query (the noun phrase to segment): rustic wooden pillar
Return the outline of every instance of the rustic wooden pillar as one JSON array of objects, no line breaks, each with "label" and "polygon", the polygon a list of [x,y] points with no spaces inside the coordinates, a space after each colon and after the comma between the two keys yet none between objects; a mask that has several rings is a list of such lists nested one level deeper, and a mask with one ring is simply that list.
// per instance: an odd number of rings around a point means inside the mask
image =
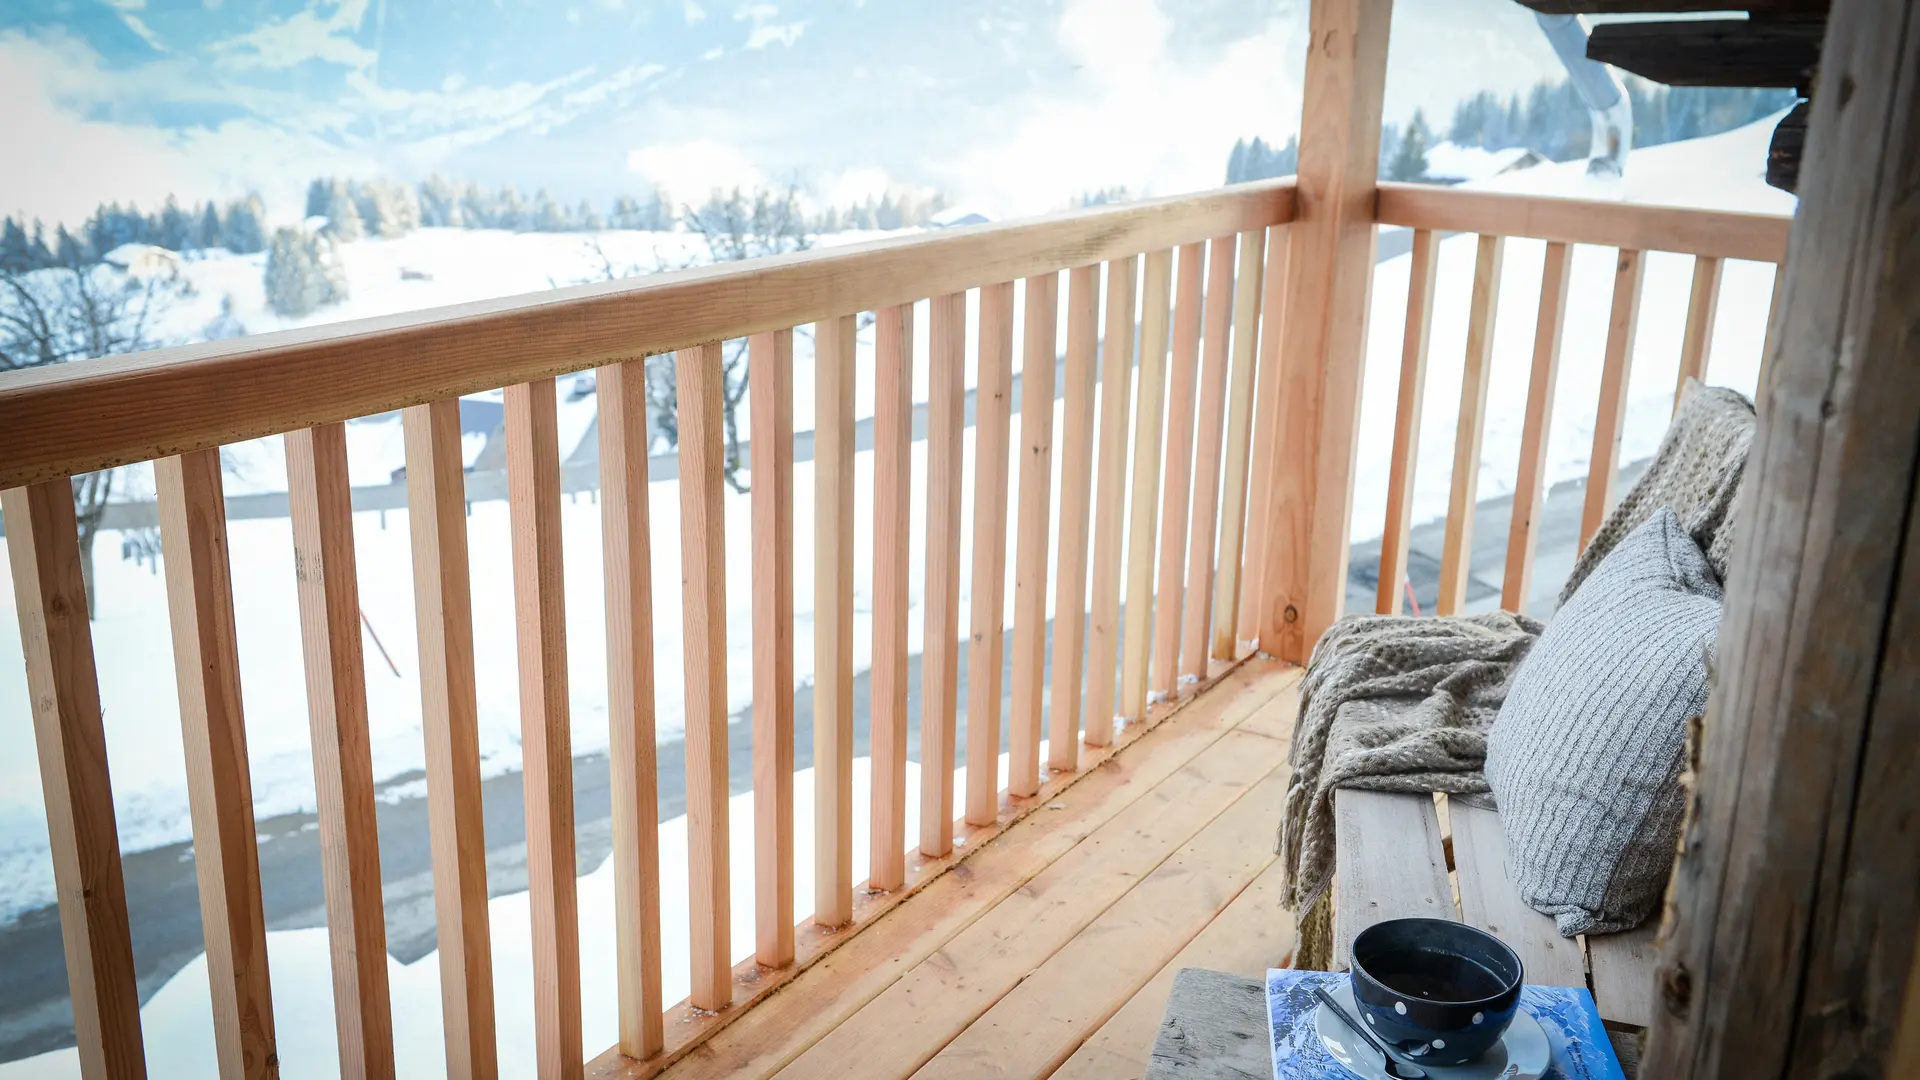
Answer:
[{"label": "rustic wooden pillar", "polygon": [[1280,355],[1278,413],[1256,421],[1274,425],[1260,626],[1261,650],[1288,660],[1302,662],[1321,632],[1339,616],[1345,591],[1352,474],[1374,254],[1374,207],[1391,0],[1315,0],[1311,8],[1295,222]]},{"label": "rustic wooden pillar", "polygon": [[1663,936],[1658,999],[1643,1075],[1665,1077],[1897,1076],[1916,1039],[1913,975],[1920,858],[1920,505],[1915,486],[1920,446],[1920,3],[1836,0],[1828,27],[1778,320],[1737,526],[1740,540],[1729,575],[1715,694],[1706,718],[1697,802],[1683,840]]}]

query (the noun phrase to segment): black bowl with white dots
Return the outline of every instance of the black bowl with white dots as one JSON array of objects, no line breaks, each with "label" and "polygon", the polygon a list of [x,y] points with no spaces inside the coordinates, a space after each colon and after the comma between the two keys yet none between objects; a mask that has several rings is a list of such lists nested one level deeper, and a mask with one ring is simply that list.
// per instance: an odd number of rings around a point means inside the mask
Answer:
[{"label": "black bowl with white dots", "polygon": [[1497,1042],[1513,1020],[1525,971],[1517,953],[1493,935],[1461,922],[1415,918],[1381,921],[1358,934],[1352,946],[1352,991],[1362,1019],[1376,1039],[1405,1061],[1424,1066],[1462,1065],[1481,1056]]}]

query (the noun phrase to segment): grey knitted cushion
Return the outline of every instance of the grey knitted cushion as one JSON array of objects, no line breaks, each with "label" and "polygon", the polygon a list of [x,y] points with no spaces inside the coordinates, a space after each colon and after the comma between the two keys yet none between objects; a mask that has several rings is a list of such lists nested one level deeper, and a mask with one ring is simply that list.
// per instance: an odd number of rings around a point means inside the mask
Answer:
[{"label": "grey knitted cushion", "polygon": [[1509,851],[1508,874],[1525,903],[1554,918],[1562,935],[1630,930],[1659,905],[1672,862],[1684,800],[1679,781],[1687,719],[1705,711],[1709,686],[1708,668],[1721,610],[1722,589],[1706,557],[1672,510],[1663,508],[1616,546],[1554,618],[1517,671],[1488,741],[1485,772],[1498,804]]}]

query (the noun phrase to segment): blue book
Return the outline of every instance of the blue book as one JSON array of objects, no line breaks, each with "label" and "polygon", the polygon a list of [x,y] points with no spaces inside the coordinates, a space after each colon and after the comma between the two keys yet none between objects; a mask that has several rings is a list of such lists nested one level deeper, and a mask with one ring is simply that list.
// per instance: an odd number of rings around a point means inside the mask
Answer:
[{"label": "blue book", "polygon": [[[1328,1052],[1315,1030],[1315,1016],[1319,1003],[1313,992],[1317,985],[1331,990],[1348,983],[1348,974],[1276,969],[1268,971],[1266,989],[1275,1080],[1348,1080],[1353,1075]],[[1551,1065],[1543,1080],[1624,1080],[1624,1074],[1604,1030],[1591,995],[1586,989],[1528,984],[1522,987],[1520,1005],[1540,1023],[1551,1047]]]}]

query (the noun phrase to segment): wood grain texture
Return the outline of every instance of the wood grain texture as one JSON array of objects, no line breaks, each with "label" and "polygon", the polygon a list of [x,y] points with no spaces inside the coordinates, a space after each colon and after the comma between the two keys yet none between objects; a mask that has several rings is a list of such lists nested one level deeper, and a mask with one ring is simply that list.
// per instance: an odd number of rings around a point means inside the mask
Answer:
[{"label": "wood grain texture", "polygon": [[475,668],[463,456],[458,399],[448,399],[404,410],[403,419],[430,832],[433,856],[434,898],[449,1077],[489,1079],[498,1075]]},{"label": "wood grain texture", "polygon": [[1585,988],[1586,982],[1585,962],[1577,940],[1561,937],[1552,918],[1525,905],[1508,878],[1508,849],[1497,813],[1449,799],[1448,806],[1462,920],[1500,938],[1521,957],[1527,983]]},{"label": "wood grain texture", "polygon": [[1094,503],[1091,602],[1087,628],[1088,648],[1083,727],[1088,746],[1108,746],[1112,738],[1121,637],[1121,587],[1125,572],[1122,560],[1126,534],[1125,508],[1128,437],[1131,431],[1138,259],[1130,257],[1108,263],[1106,286],[1106,326],[1100,361],[1100,413]]},{"label": "wood grain texture", "polygon": [[572,1078],[581,1076],[581,1037],[580,970],[570,713],[567,668],[556,385],[548,379],[505,388],[505,420],[520,700],[529,893],[533,942],[533,984],[537,1071],[542,1078]]},{"label": "wood grain texture", "polygon": [[1403,608],[1402,587],[1406,574],[1413,487],[1416,471],[1439,250],[1438,238],[1432,230],[1422,229],[1414,232],[1392,452],[1389,464],[1387,506],[1375,610],[1380,614],[1399,614]]},{"label": "wood grain texture", "polygon": [[1544,509],[1546,450],[1550,443],[1551,424],[1569,291],[1570,245],[1551,241],[1546,249],[1521,442],[1503,578],[1501,607],[1509,612],[1524,613],[1531,587],[1536,528]]},{"label": "wood grain texture", "polygon": [[793,367],[791,329],[755,335],[749,339],[748,369],[752,444],[764,447],[758,469],[751,469],[753,646],[754,662],[753,750],[756,960],[769,967],[781,967],[794,959],[794,709],[795,687],[793,513]]},{"label": "wood grain texture", "polygon": [[1916,461],[1920,461],[1920,250],[1913,194],[1920,182],[1920,10],[1839,0],[1828,23],[1821,84],[1813,100],[1795,230],[1747,474],[1720,636],[1716,688],[1705,719],[1697,796],[1671,887],[1645,1075],[1890,1076],[1914,963],[1920,864],[1912,857],[1920,755],[1913,702],[1920,686],[1920,536],[1916,536]]},{"label": "wood grain texture", "polygon": [[1264,1039],[1247,1037],[1266,1023],[1265,980],[1191,968],[1177,974],[1169,1001],[1178,1014],[1167,1017],[1158,1030],[1144,1075],[1149,1080],[1267,1080],[1273,1070],[1271,1048]]},{"label": "wood grain texture", "polygon": [[[650,1057],[664,1048],[661,916],[653,609],[651,591],[651,530],[647,457],[649,442],[644,360],[601,368],[596,374],[604,581],[607,633],[610,796],[612,816],[615,934],[620,1048],[634,1057]],[[755,492],[778,487],[766,471],[755,475]]]},{"label": "wood grain texture", "polygon": [[1093,449],[1099,340],[1100,268],[1086,265],[1069,272],[1066,307],[1067,341],[1064,376],[1062,438],[1060,444],[1061,473],[1056,561],[1053,654],[1050,691],[1048,768],[1057,772],[1077,769],[1085,649],[1088,548],[1093,479]]},{"label": "wood grain texture", "polygon": [[1195,419],[1204,301],[1203,278],[1207,260],[1203,243],[1179,248],[1171,359],[1167,375],[1163,468],[1160,483],[1158,572],[1155,581],[1148,688],[1152,697],[1170,696],[1177,688],[1188,546],[1186,527],[1191,509],[1195,450]]},{"label": "wood grain texture", "polygon": [[1165,249],[1146,255],[1141,298],[1141,339],[1138,399],[1133,418],[1131,491],[1129,495],[1124,622],[1122,645],[1119,715],[1123,723],[1145,718],[1149,688],[1149,665],[1154,606],[1154,575],[1161,482],[1162,443],[1166,409],[1167,368],[1171,326],[1170,309],[1174,252]]},{"label": "wood grain texture", "polygon": [[732,1000],[730,915],[729,800],[727,733],[724,504],[723,352],[717,343],[675,353],[680,461],[687,796],[689,841],[691,1005],[706,1010],[724,1009]]},{"label": "wood grain texture", "polygon": [[[1601,200],[1473,191],[1422,184],[1380,182],[1376,207],[1378,223],[1449,232],[1466,232],[1640,250],[1653,250],[1778,263],[1785,258],[1791,216],[1782,215],[1698,210]],[[1301,195],[1303,211],[1307,194],[1303,183]]]},{"label": "wood grain texture", "polygon": [[928,428],[927,551],[925,564],[922,696],[921,700],[920,853],[932,859],[952,851],[959,634],[958,630],[966,343],[966,293],[950,293],[930,300],[930,391]]},{"label": "wood grain texture", "polygon": [[1690,378],[1705,382],[1723,272],[1722,259],[1696,256],[1675,390],[1674,408],[1677,412],[1686,381]]},{"label": "wood grain texture", "polygon": [[1241,643],[1257,643],[1266,608],[1263,590],[1276,449],[1280,441],[1278,425],[1284,398],[1280,359],[1285,333],[1285,312],[1293,233],[1290,228],[1269,228],[1261,306],[1261,324],[1253,432],[1249,461],[1249,484],[1246,531],[1241,554],[1241,584],[1236,608],[1236,652]]},{"label": "wood grain texture", "polygon": [[1255,420],[1277,426],[1265,543],[1260,640],[1263,651],[1292,662],[1303,662],[1323,630],[1341,614],[1346,588],[1352,474],[1374,257],[1375,196],[1391,0],[1322,0],[1311,9],[1303,110],[1297,220],[1286,297],[1286,328],[1278,371],[1280,411]]},{"label": "wood grain texture", "polygon": [[1210,657],[1222,660],[1233,659],[1238,647],[1237,625],[1242,573],[1242,555],[1248,522],[1250,444],[1255,390],[1266,236],[1262,229],[1240,234],[1233,309],[1232,337],[1220,517],[1215,568]]},{"label": "wood grain texture", "polygon": [[434,309],[0,374],[0,488],[239,441],[788,327],[1050,271],[1287,221],[1292,217],[1293,183],[1281,180],[1060,214],[1035,220],[946,230]]},{"label": "wood grain texture", "polygon": [[0,493],[36,743],[81,1075],[90,1080],[144,1077],[145,1066],[138,996],[97,679],[71,485],[63,478]]},{"label": "wood grain texture", "polygon": [[1235,293],[1236,237],[1226,236],[1209,242],[1204,339],[1195,430],[1191,504],[1186,528],[1188,561],[1180,623],[1180,674],[1182,681],[1198,681],[1207,673],[1211,641],[1215,541],[1220,510],[1222,460],[1224,451],[1229,351]]},{"label": "wood grain texture", "polygon": [[1592,969],[1592,989],[1600,1015],[1608,1022],[1646,1028],[1652,1021],[1656,989],[1655,978],[1658,953],[1656,940],[1659,926],[1649,923],[1633,930],[1613,934],[1588,936],[1586,942]]},{"label": "wood grain texture", "polygon": [[314,767],[323,882],[332,967],[335,1022],[343,1078],[392,1078],[395,1070],[386,960],[385,931],[344,424],[287,433],[285,440],[296,578]]},{"label": "wood grain texture", "polygon": [[1613,506],[1613,491],[1618,472],[1618,458],[1624,430],[1627,391],[1645,273],[1645,259],[1640,251],[1621,250],[1618,257],[1596,421],[1579,536],[1579,547],[1584,550]]},{"label": "wood grain texture", "polygon": [[1449,509],[1445,524],[1437,614],[1444,616],[1456,614],[1465,601],[1489,385],[1491,378],[1491,355],[1504,251],[1504,238],[1482,235],[1478,241],[1451,475]]},{"label": "wood grain texture", "polygon": [[911,480],[914,307],[905,303],[876,312],[875,341],[873,634],[870,718],[871,764],[870,889],[892,890],[904,884],[906,848],[905,825],[908,730]]},{"label": "wood grain texture", "polygon": [[1336,971],[1350,966],[1352,942],[1359,932],[1380,921],[1407,917],[1458,919],[1443,853],[1437,812],[1431,796],[1342,789],[1335,792],[1336,853],[1333,963]]},{"label": "wood grain texture", "polygon": [[978,377],[975,401],[975,456],[968,684],[966,696],[968,734],[965,815],[968,825],[990,825],[998,816],[998,764],[1000,740],[1004,630],[1012,374],[1011,370],[1014,284],[1005,282],[980,289],[978,345]]},{"label": "wood grain texture", "polygon": [[1038,790],[1044,701],[1047,616],[1048,542],[1051,536],[1053,445],[1059,274],[1055,273],[1026,279],[1022,363],[1020,465],[1014,587],[1011,693],[1009,712],[1009,794],[1029,797]]},{"label": "wood grain texture", "polygon": [[219,451],[200,451],[154,464],[193,831],[193,858],[199,891],[218,1068],[225,1080],[278,1076],[277,1057],[257,844],[237,653],[229,552]]},{"label": "wood grain texture", "polygon": [[1796,88],[1809,85],[1818,66],[1825,18],[1818,15],[1799,19],[1706,19],[1681,21],[1615,22],[1594,26],[1588,41],[1587,57],[1669,86],[1764,87]]},{"label": "wood grain texture", "polygon": [[[851,918],[852,890],[854,536],[856,316],[847,315],[814,324],[816,391],[815,395],[814,690],[813,730],[814,792],[814,922],[827,927],[843,925]],[[724,620],[724,606],[714,613]],[[724,688],[724,660],[720,668]]]}]

